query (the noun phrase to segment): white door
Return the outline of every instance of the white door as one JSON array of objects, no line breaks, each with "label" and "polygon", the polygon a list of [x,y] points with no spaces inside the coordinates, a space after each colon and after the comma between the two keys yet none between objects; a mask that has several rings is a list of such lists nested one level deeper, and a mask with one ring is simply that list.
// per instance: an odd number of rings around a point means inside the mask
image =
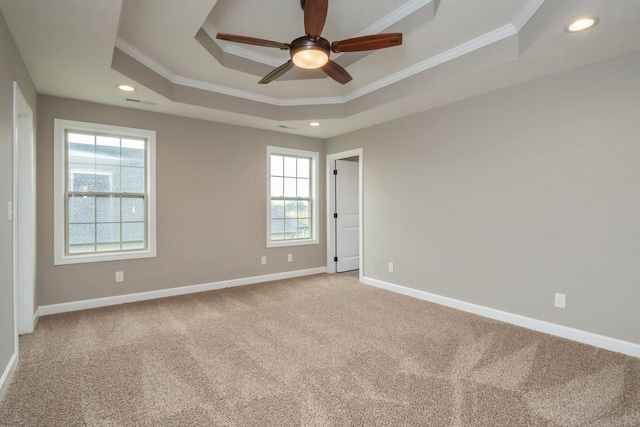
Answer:
[{"label": "white door", "polygon": [[336,160],[336,208],[335,213],[337,214],[336,223],[336,253],[337,259],[336,272],[341,272],[359,269],[359,193],[359,163],[355,162],[340,160]]}]

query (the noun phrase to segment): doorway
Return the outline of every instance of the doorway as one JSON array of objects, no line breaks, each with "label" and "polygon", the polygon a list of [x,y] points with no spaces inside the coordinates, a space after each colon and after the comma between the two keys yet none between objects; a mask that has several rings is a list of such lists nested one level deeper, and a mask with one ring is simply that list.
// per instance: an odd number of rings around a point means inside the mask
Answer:
[{"label": "doorway", "polygon": [[327,272],[331,273],[351,271],[361,278],[363,274],[363,251],[362,238],[363,232],[362,189],[363,153],[361,148],[327,156]]},{"label": "doorway", "polygon": [[17,83],[14,81],[13,92],[13,206],[12,212],[13,218],[13,259],[14,303],[15,319],[17,334],[32,333],[35,325],[35,271],[36,249],[36,213],[35,148],[33,118],[33,112],[23,95]]}]

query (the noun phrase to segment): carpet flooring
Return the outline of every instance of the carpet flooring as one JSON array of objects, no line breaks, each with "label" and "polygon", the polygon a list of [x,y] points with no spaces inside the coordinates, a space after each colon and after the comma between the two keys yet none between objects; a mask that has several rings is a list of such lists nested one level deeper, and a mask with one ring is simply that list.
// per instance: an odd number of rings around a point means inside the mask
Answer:
[{"label": "carpet flooring", "polygon": [[20,337],[21,361],[0,405],[0,426],[339,426],[352,425],[393,426],[640,426],[640,360],[532,331],[367,286],[348,276],[319,275],[308,277],[44,317],[33,334]]}]

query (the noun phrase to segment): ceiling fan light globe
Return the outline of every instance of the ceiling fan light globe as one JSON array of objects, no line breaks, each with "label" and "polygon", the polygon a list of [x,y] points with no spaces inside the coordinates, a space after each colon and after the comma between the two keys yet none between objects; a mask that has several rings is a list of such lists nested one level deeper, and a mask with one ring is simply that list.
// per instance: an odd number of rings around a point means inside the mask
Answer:
[{"label": "ceiling fan light globe", "polygon": [[329,60],[329,56],[327,52],[319,49],[300,49],[293,54],[292,59],[295,65],[301,68],[306,69],[315,69],[320,68],[326,64]]}]

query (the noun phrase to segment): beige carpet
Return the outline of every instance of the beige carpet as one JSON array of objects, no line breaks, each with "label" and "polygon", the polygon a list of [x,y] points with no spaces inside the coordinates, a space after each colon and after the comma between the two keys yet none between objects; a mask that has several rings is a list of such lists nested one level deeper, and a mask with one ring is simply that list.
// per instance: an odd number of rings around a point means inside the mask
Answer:
[{"label": "beige carpet", "polygon": [[354,278],[337,275],[321,275],[42,318],[33,334],[21,338],[21,362],[5,397],[0,404],[0,426],[246,426],[324,425],[517,426],[640,426],[640,360],[519,328],[359,284]]}]

